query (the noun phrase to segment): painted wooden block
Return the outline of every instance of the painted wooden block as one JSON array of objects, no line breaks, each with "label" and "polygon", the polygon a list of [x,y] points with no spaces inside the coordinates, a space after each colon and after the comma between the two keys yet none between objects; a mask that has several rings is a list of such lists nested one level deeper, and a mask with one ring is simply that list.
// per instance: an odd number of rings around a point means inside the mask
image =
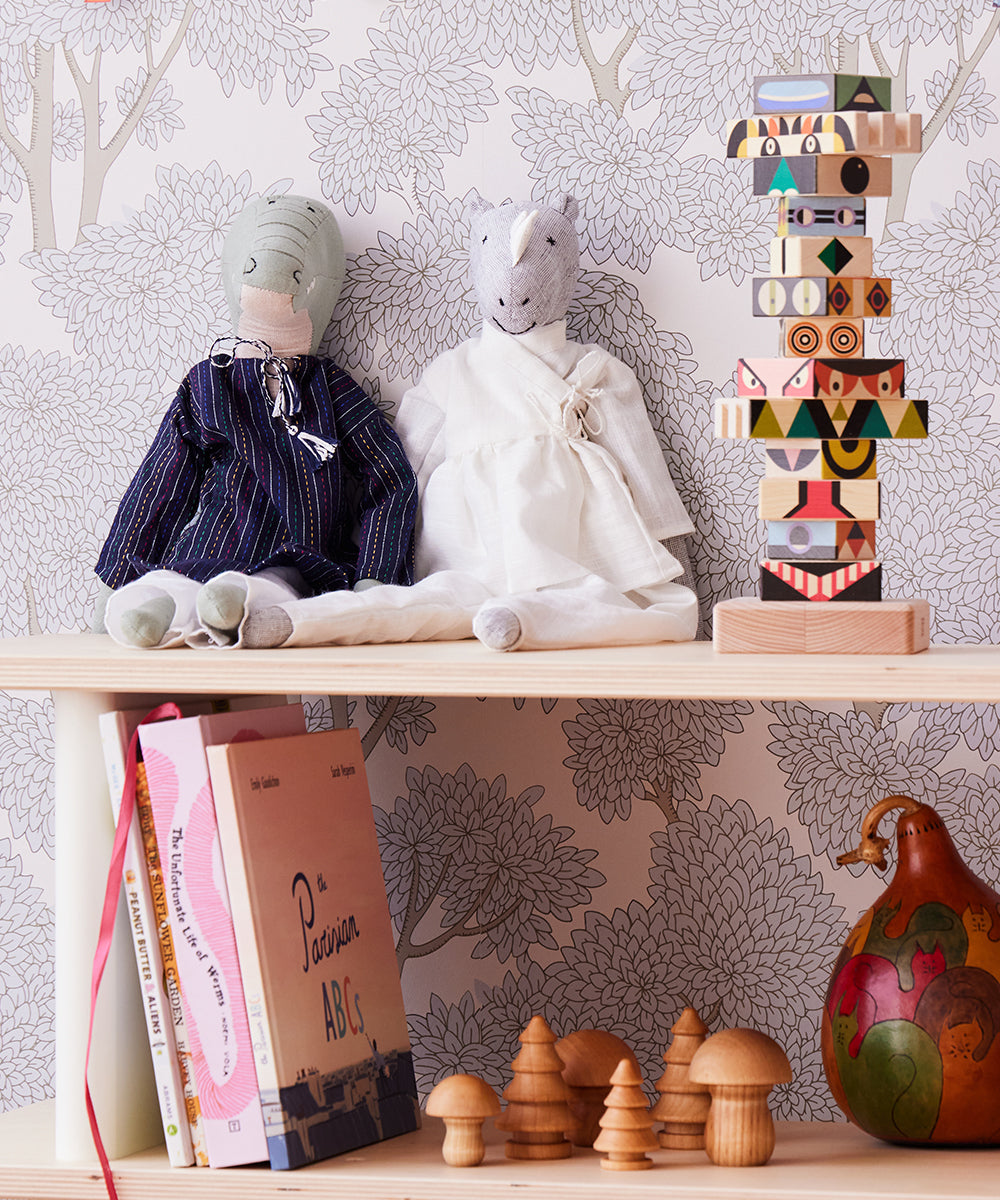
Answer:
[{"label": "painted wooden block", "polygon": [[717,438],[747,438],[751,436],[750,399],[737,397],[716,397],[714,409],[714,433]]},{"label": "painted wooden block", "polygon": [[884,317],[891,316],[891,280],[878,278],[830,278],[756,277],[753,283],[753,315],[783,317],[803,316]]},{"label": "painted wooden block", "polygon": [[815,439],[765,439],[765,477],[791,479],[876,479],[876,442],[872,439],[849,441],[823,441]]},{"label": "painted wooden block", "polygon": [[817,277],[869,277],[872,273],[873,239],[865,237],[816,237],[786,236],[772,239],[770,243],[770,271],[774,276]]},{"label": "painted wooden block", "polygon": [[852,112],[848,113],[805,113],[793,115],[772,115],[741,118],[727,123],[727,158],[750,158],[834,154],[870,154],[915,153],[921,150],[922,120],[920,114],[883,112],[875,113]]},{"label": "painted wooden block", "polygon": [[870,521],[879,519],[880,486],[878,480],[802,480],[765,477],[759,481],[758,516],[765,521],[804,520],[829,521],[845,520],[858,521]]},{"label": "painted wooden block", "polygon": [[887,278],[856,279],[848,277],[827,283],[827,303],[829,313],[842,316],[887,317],[891,315],[891,280]]},{"label": "painted wooden block", "polygon": [[847,197],[818,197],[780,196],[778,202],[777,231],[778,236],[796,235],[805,236],[834,235],[864,235],[866,227],[866,202],[863,198]]},{"label": "painted wooden block", "polygon": [[858,602],[841,602],[834,605],[794,604],[739,598],[720,602],[713,610],[713,646],[718,653],[794,654],[911,654],[926,650],[930,643],[930,607],[926,599],[890,599],[877,604]]},{"label": "painted wooden block", "polygon": [[[900,439],[923,438],[927,436],[928,402],[920,399],[888,400],[863,399],[851,400],[788,397],[784,398],[749,398],[749,436],[765,438],[816,438],[824,440],[851,440],[885,438]],[[740,433],[719,436],[747,436]]]},{"label": "painted wooden block", "polygon": [[755,77],[752,91],[754,111],[759,114],[785,114],[807,112],[891,111],[892,107],[892,81],[890,77],[836,73],[773,75]]},{"label": "painted wooden block", "polygon": [[854,155],[815,155],[759,158],[753,159],[753,194],[773,196],[792,195],[852,196],[890,196],[892,189],[892,158]]},{"label": "painted wooden block", "polygon": [[875,559],[847,563],[804,560],[796,563],[766,559],[760,562],[760,599],[765,600],[797,602],[803,601],[819,603],[853,601],[876,602],[881,600],[881,563]]},{"label": "painted wooden block", "polygon": [[815,521],[781,521],[766,522],[766,555],[768,559],[837,561],[854,561],[875,559],[875,521],[854,522],[845,520]]},{"label": "painted wooden block", "polygon": [[736,373],[737,395],[754,398],[805,397],[842,400],[855,399],[874,399],[885,400],[902,399],[905,395],[905,365],[902,359],[833,358],[784,358],[748,358],[739,360]]},{"label": "painted wooden block", "polygon": [[784,318],[782,325],[782,348],[786,355],[802,357],[825,356],[852,358],[864,356],[864,321],[858,318],[824,317]]},{"label": "painted wooden block", "polygon": [[848,440],[823,440],[822,449],[821,479],[875,479],[877,475],[877,442],[872,439]]},{"label": "painted wooden block", "polygon": [[820,194],[874,197],[889,197],[892,193],[892,158],[855,155],[826,155],[816,158],[816,193]]}]

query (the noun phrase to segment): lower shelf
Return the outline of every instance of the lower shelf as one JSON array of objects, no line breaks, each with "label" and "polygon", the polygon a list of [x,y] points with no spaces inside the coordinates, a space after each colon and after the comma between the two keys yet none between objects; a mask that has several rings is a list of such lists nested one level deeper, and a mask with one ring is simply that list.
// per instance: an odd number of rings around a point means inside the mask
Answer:
[{"label": "lower shelf", "polygon": [[[844,1124],[779,1123],[775,1155],[765,1168],[722,1168],[711,1165],[702,1152],[653,1151],[654,1169],[611,1173],[601,1169],[597,1152],[576,1149],[570,1159],[546,1163],[511,1162],[504,1157],[503,1135],[487,1124],[487,1158],[481,1166],[467,1170],[449,1168],[441,1160],[442,1125],[438,1119],[427,1118],[421,1131],[293,1172],[271,1172],[268,1168],[170,1169],[162,1150],[150,1150],[113,1163],[120,1200],[172,1200],[254,1200],[295,1194],[305,1197],[338,1195],[359,1200],[464,1200],[468,1197],[536,1197],[540,1200],[609,1200],[618,1196],[661,1197],[667,1192],[672,1200],[949,1200],[995,1200],[1000,1193],[1000,1148],[951,1150],[898,1147],[878,1142]],[[7,1200],[106,1200],[103,1178],[97,1163],[56,1163],[53,1158],[53,1104],[48,1102],[0,1115],[0,1195]]]}]

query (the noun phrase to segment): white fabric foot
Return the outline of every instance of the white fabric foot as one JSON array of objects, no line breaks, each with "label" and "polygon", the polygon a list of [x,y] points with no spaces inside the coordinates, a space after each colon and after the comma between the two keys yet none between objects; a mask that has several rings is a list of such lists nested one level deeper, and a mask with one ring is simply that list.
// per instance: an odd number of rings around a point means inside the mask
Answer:
[{"label": "white fabric foot", "polygon": [[293,630],[292,621],[282,607],[274,606],[248,614],[242,628],[242,645],[249,649],[280,647],[288,638]]},{"label": "white fabric foot", "polygon": [[485,646],[498,651],[507,651],[516,649],[522,635],[522,628],[519,618],[510,608],[500,605],[486,605],[478,611],[473,622],[473,633]]}]

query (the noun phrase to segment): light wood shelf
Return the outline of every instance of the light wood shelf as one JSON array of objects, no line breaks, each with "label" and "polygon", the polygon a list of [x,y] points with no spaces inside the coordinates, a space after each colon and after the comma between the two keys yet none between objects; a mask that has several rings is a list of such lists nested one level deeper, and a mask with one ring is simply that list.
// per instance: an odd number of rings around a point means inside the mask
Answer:
[{"label": "light wood shelf", "polygon": [[97,692],[231,693],[478,696],[501,696],[844,700],[995,702],[1000,700],[1000,646],[938,646],[918,654],[901,656],[773,655],[719,655],[708,642],[578,650],[495,653],[475,641],[253,651],[201,650],[136,651],[119,648],[103,635],[79,634],[0,639],[0,687],[9,690],[71,690]]},{"label": "light wood shelf", "polygon": [[[910,656],[717,655],[709,643],[495,654],[474,641],[271,651],[131,651],[117,648],[104,635],[70,634],[0,640],[0,689],[52,692],[55,706],[56,922],[56,1101],[0,1115],[0,1196],[7,1200],[103,1200],[105,1192],[82,1107],[82,1067],[88,1005],[88,955],[103,895],[102,865],[111,851],[110,812],[96,729],[99,712],[155,698],[214,693],[750,699],[1000,702],[1000,646],[946,646]],[[465,1200],[465,1196],[583,1200],[668,1193],[677,1200],[996,1200],[1000,1195],[1000,1150],[922,1150],[884,1145],[843,1124],[781,1124],[775,1156],[763,1170],[713,1167],[701,1153],[660,1151],[656,1170],[607,1176],[590,1152],[559,1163],[509,1163],[494,1130],[488,1161],[471,1173],[446,1167],[440,1157],[440,1130],[431,1118],[422,1132],[291,1173],[256,1169],[170,1169],[162,1150],[129,1153],[148,1142],[158,1120],[150,1084],[143,1102],[136,1073],[146,1047],[131,955],[120,949],[106,973],[94,1034],[102,1050],[91,1066],[91,1084],[123,1200],[190,1198],[246,1200],[288,1194],[382,1200]]]},{"label": "light wood shelf", "polygon": [[[619,1198],[690,1200],[982,1200],[995,1200],[1000,1190],[1000,1150],[949,1150],[894,1146],[879,1142],[843,1123],[778,1123],[776,1150],[764,1168],[725,1168],[712,1165],[702,1151],[653,1151],[654,1169],[611,1177],[600,1168],[598,1152],[575,1149],[570,1159],[552,1162],[513,1162],[504,1157],[503,1136],[487,1121],[487,1158],[478,1168],[448,1168],[441,1159],[442,1122],[426,1117],[421,1131],[292,1172],[271,1172],[267,1167],[170,1169],[161,1150],[146,1151],[112,1163],[119,1200],[270,1200],[281,1196],[342,1197],[346,1200],[518,1200],[615,1200]],[[98,1163],[56,1163],[52,1151],[52,1104],[45,1103],[0,1116],[0,1193],[8,1200],[107,1200]]]}]

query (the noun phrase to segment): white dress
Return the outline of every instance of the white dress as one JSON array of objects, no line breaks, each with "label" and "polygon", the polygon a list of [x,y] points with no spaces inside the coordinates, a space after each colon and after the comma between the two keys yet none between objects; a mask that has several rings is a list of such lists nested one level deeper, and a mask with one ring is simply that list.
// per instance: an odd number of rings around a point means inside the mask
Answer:
[{"label": "white dress", "polygon": [[518,648],[691,640],[697,627],[697,599],[689,589],[672,582],[684,569],[660,541],[694,531],[667,469],[633,372],[601,348],[567,341],[564,321],[514,337],[485,324],[480,335],[439,356],[402,400],[395,426],[418,477],[420,496],[416,541],[416,583],[411,587],[378,586],[360,593],[337,592],[281,605],[294,625],[287,645],[470,637],[474,618],[484,606],[500,604],[516,613],[523,628]]}]

